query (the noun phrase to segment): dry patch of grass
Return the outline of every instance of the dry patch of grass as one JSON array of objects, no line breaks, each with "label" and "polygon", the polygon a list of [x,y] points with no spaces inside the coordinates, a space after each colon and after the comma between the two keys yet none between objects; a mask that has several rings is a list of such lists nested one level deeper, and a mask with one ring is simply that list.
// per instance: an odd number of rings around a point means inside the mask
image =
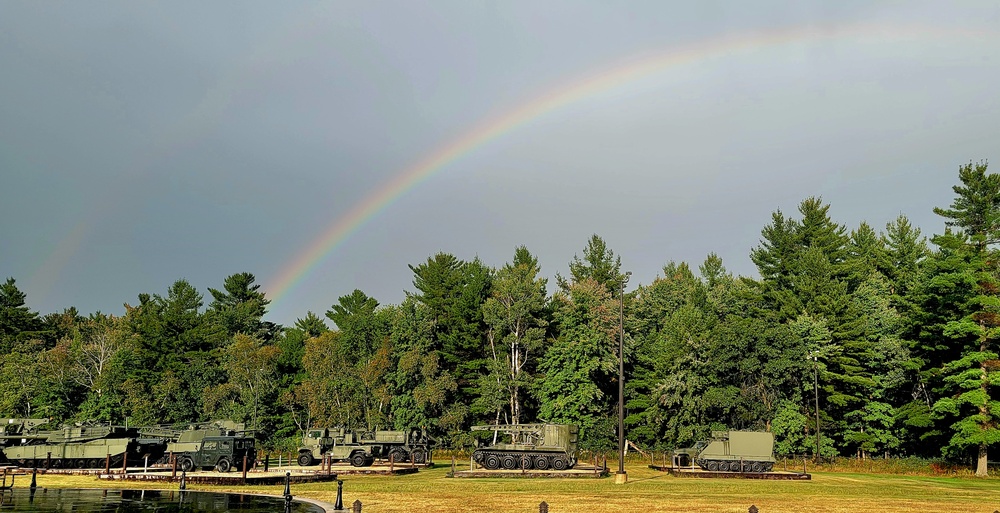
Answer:
[{"label": "dry patch of grass", "polygon": [[[423,470],[416,474],[403,476],[344,476],[344,502],[347,507],[356,499],[362,500],[365,512],[380,513],[499,513],[537,513],[539,502],[546,501],[552,513],[587,513],[597,511],[652,513],[681,512],[744,513],[752,503],[763,513],[783,513],[800,512],[831,513],[934,511],[944,513],[989,513],[1000,508],[1000,480],[963,477],[934,477],[822,472],[814,473],[812,481],[769,481],[755,480],[675,478],[639,465],[629,465],[629,484],[616,486],[612,479],[483,479],[449,478],[445,467]],[[176,484],[169,485],[141,482],[102,481],[92,477],[72,476],[38,476],[38,485],[46,487],[111,488],[175,488]],[[332,503],[336,500],[337,483],[292,484],[292,494]],[[188,489],[258,493],[281,495],[284,486],[230,487],[190,485]],[[27,486],[27,482],[18,480],[18,487]]]}]

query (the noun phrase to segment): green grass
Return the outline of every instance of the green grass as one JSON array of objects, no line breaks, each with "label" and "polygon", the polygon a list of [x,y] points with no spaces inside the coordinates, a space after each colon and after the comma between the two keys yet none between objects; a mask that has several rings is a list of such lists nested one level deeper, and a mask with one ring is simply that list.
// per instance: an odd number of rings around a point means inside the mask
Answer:
[{"label": "green grass", "polygon": [[[488,479],[448,478],[449,466],[442,466],[403,476],[344,476],[344,502],[347,507],[357,499],[362,501],[365,512],[378,513],[520,513],[537,513],[539,502],[547,501],[551,513],[633,512],[640,513],[680,512],[744,513],[752,503],[763,513],[800,512],[907,512],[914,511],[990,513],[1000,508],[1000,480],[993,478],[915,476],[821,471],[814,473],[812,481],[771,481],[757,480],[676,478],[631,462],[626,468],[629,474],[629,484],[615,485],[613,479]],[[67,476],[38,476],[39,487],[113,487],[176,488],[176,484],[156,486],[148,483],[99,481],[95,478]],[[292,495],[334,503],[336,496],[336,483],[293,484]],[[241,487],[220,487],[193,485],[188,489],[282,494],[283,486]],[[27,482],[19,481],[18,486],[26,486]]]}]

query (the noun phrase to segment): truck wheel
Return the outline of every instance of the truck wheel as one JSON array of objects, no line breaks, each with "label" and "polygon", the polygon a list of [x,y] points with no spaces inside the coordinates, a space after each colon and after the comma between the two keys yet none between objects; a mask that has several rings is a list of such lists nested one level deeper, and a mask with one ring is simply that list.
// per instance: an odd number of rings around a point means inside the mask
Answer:
[{"label": "truck wheel", "polygon": [[231,464],[229,460],[224,458],[217,463],[216,468],[217,471],[223,473],[229,472],[231,469]]},{"label": "truck wheel", "polygon": [[364,453],[359,452],[352,455],[350,459],[352,466],[357,467],[361,467],[365,466],[368,461]]},{"label": "truck wheel", "polygon": [[425,450],[421,448],[416,448],[411,451],[411,458],[413,463],[420,464],[426,463],[427,458],[427,454]]},{"label": "truck wheel", "polygon": [[389,451],[388,455],[388,459],[395,463],[398,463],[408,461],[409,459],[405,450],[397,447]]},{"label": "truck wheel", "polygon": [[310,466],[314,464],[314,460],[311,454],[307,452],[299,453],[297,460],[299,466]]},{"label": "truck wheel", "polygon": [[184,457],[180,459],[180,469],[185,472],[191,472],[194,468],[194,464],[193,460],[189,457]]}]

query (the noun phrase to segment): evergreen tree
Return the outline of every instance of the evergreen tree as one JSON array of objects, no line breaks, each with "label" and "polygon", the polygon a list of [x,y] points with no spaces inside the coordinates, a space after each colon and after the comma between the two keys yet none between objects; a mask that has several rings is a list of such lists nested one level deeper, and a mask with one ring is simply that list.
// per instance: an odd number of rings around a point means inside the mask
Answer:
[{"label": "evergreen tree", "polygon": [[5,283],[0,284],[0,353],[5,354],[15,349],[18,344],[39,336],[40,323],[36,312],[32,312],[25,304],[26,294],[19,290],[13,278],[8,278]]},{"label": "evergreen tree", "polygon": [[935,212],[946,219],[946,225],[959,229],[958,233],[935,237],[935,244],[954,248],[966,265],[958,270],[961,282],[972,284],[972,295],[963,308],[963,316],[947,321],[942,334],[960,349],[960,358],[944,361],[941,370],[945,384],[950,386],[952,393],[938,399],[934,406],[935,411],[956,419],[951,426],[950,446],[956,449],[975,448],[977,455],[976,476],[987,476],[988,447],[1000,440],[999,414],[1000,404],[994,397],[996,386],[1000,385],[1000,360],[996,347],[1000,334],[1000,254],[995,246],[1000,240],[1000,176],[987,173],[987,164],[983,163],[963,165],[958,172],[961,184],[953,187],[956,196],[949,209],[935,208]]}]

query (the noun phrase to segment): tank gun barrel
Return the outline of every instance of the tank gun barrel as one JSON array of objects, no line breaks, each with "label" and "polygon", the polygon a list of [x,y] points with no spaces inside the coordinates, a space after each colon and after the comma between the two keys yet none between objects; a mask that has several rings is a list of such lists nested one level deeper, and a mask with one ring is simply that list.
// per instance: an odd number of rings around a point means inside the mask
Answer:
[{"label": "tank gun barrel", "polygon": [[471,431],[490,431],[511,432],[538,431],[544,428],[544,424],[517,424],[515,425],[480,425],[471,427]]}]

